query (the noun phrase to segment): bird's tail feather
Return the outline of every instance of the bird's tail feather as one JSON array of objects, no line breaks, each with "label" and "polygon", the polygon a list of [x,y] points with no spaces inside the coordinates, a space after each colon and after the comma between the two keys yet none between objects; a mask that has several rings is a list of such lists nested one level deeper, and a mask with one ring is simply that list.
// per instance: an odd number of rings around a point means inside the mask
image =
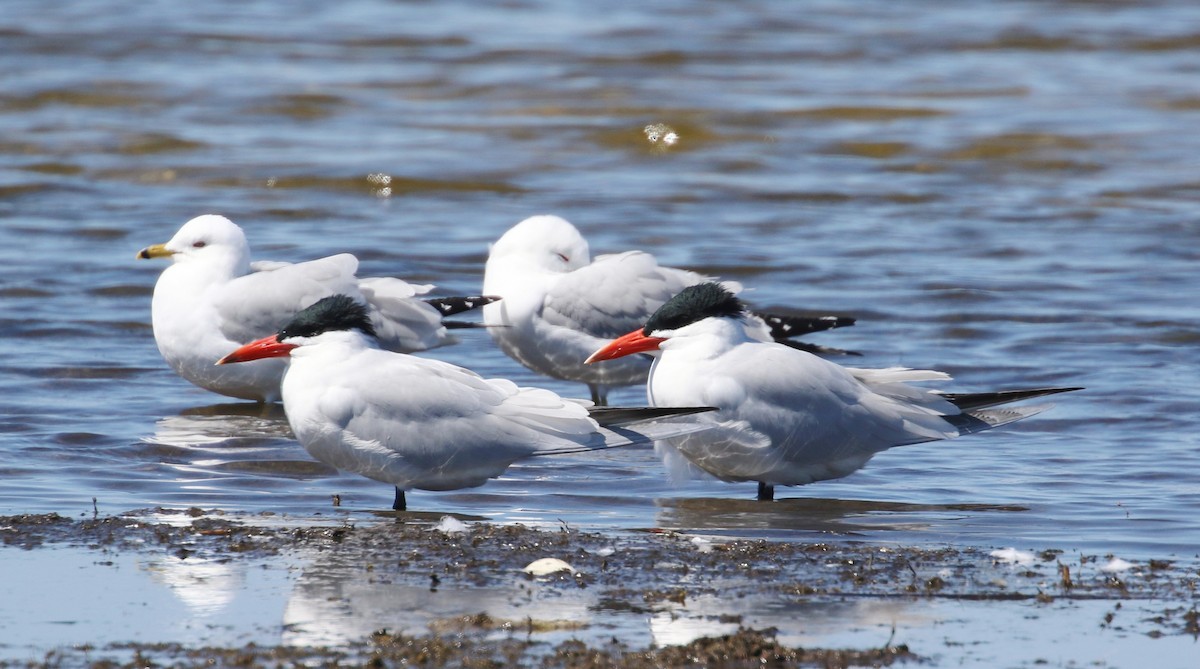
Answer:
[{"label": "bird's tail feather", "polygon": [[1046,404],[1026,407],[1007,407],[995,409],[978,409],[970,410],[958,415],[942,416],[957,429],[960,435],[970,434],[983,431],[1017,421],[1040,413],[1054,406],[1053,404]]}]

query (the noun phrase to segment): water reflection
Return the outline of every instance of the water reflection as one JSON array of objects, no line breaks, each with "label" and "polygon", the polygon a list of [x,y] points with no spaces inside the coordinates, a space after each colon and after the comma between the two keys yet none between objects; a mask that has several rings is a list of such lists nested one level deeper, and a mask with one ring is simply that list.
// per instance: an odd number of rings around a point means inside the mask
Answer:
[{"label": "water reflection", "polygon": [[[1142,666],[1181,667],[1194,665],[1195,637],[1175,632],[1170,617],[1186,610],[1157,599],[1128,598],[1113,590],[1112,598],[1075,598],[1056,601],[980,601],[934,597],[814,597],[769,587],[754,595],[737,586],[689,596],[686,600],[648,603],[623,588],[581,587],[572,579],[532,581],[517,572],[486,587],[460,583],[413,583],[414,578],[389,573],[386,565],[364,563],[362,554],[324,550],[292,555],[288,562],[171,556],[152,557],[59,546],[53,550],[0,549],[7,577],[0,585],[0,599],[21,603],[19,609],[0,610],[0,624],[7,633],[0,645],[0,661],[22,662],[68,643],[94,648],[130,642],[221,646],[243,644],[335,647],[361,641],[375,631],[452,634],[471,625],[463,619],[485,612],[497,626],[476,631],[493,638],[512,637],[550,644],[574,638],[599,646],[615,636],[630,648],[682,644],[744,628],[776,628],[778,641],[789,646],[815,648],[871,648],[890,642],[906,644],[933,664],[978,667],[1040,665],[1048,658],[1072,657],[1078,666]],[[991,579],[1009,570],[971,564],[953,566],[959,579]],[[75,597],[45,597],[49,582]],[[304,570],[297,578],[296,560]]]},{"label": "water reflection", "polygon": [[168,587],[186,606],[191,615],[206,618],[216,618],[226,610],[244,588],[246,564],[225,559],[209,559],[197,557],[165,556],[157,560],[140,563],[140,567],[146,571],[155,582]]},{"label": "water reflection", "polygon": [[333,473],[333,469],[311,460],[293,438],[282,406],[277,404],[230,403],[188,408],[173,416],[166,416],[156,421],[154,434],[143,438],[143,442],[150,445],[164,463],[186,472],[210,470],[216,471],[277,474],[287,476],[307,476]]},{"label": "water reflection", "polygon": [[218,504],[228,507],[250,495],[273,494],[270,503],[274,509],[287,501],[281,494],[295,492],[304,501],[304,509],[311,511],[316,503],[294,484],[296,480],[314,480],[339,476],[336,470],[311,458],[293,438],[281,406],[231,403],[195,407],[156,420],[153,434],[143,437],[137,457],[142,460],[156,462],[165,475],[156,485],[163,490],[169,489],[180,495],[186,504]]},{"label": "water reflection", "polygon": [[[570,585],[550,584],[529,580],[516,571],[506,583],[487,587],[435,584],[416,585],[392,582],[384,576],[374,577],[366,565],[352,566],[316,563],[308,568],[298,581],[283,614],[283,644],[294,646],[333,646],[359,640],[384,627],[391,633],[426,634],[452,623],[453,619],[483,613],[498,622],[502,633],[532,633],[533,629],[554,631],[573,630],[597,624],[591,611],[595,604],[596,593]],[[548,641],[558,640],[539,636]]]},{"label": "water reflection", "polygon": [[[21,666],[56,649],[73,647],[94,649],[125,643],[216,645],[251,642],[272,645],[278,642],[278,620],[290,578],[288,570],[252,560],[238,560],[165,557],[155,555],[59,545],[30,552],[0,546],[0,560],[6,571],[0,587],[0,600],[11,605],[0,609],[0,666]],[[60,660],[60,666],[91,666],[95,658],[85,660]],[[252,569],[257,576],[252,580],[244,577]]]},{"label": "water reflection", "polygon": [[884,501],[814,498],[788,498],[765,503],[754,500],[731,498],[668,498],[658,500],[657,526],[665,529],[751,536],[762,533],[794,532],[841,536],[855,536],[880,531],[920,532],[936,522],[983,512],[1027,512],[1027,507],[983,504],[915,504]]},{"label": "water reflection", "polygon": [[[853,630],[921,627],[933,623],[931,616],[917,600],[791,601],[769,597],[732,597],[705,596],[690,599],[685,606],[674,605],[655,612],[649,619],[649,630],[656,646],[683,645],[704,637],[717,637],[735,632],[741,627],[756,629],[775,628],[780,643],[800,647],[826,645],[828,635]],[[881,647],[887,639],[884,635],[878,642]]]},{"label": "water reflection", "polygon": [[713,592],[681,599],[645,600],[642,589],[657,581],[631,578],[626,587],[586,586],[570,577],[528,578],[518,570],[485,586],[468,583],[470,574],[414,583],[414,575],[395,574],[389,566],[358,562],[356,557],[335,552],[316,556],[298,579],[284,609],[282,643],[293,646],[336,646],[357,641],[378,630],[415,635],[446,632],[472,626],[463,619],[485,614],[491,626],[474,630],[490,636],[528,636],[550,645],[571,638],[596,640],[615,637],[634,647],[677,645],[733,632],[742,627],[777,630],[781,642],[799,646],[824,644],[829,635],[845,635],[854,631],[881,631],[871,640],[882,646],[890,629],[928,627],[935,622],[922,599],[829,599],[782,594],[769,588],[757,594],[746,592],[743,581],[730,582],[728,590],[710,582]]},{"label": "water reflection", "polygon": [[156,422],[154,435],[143,439],[148,442],[170,446],[188,447],[230,443],[253,438],[290,438],[291,433],[281,404],[225,403],[187,408],[172,416],[165,416]]}]

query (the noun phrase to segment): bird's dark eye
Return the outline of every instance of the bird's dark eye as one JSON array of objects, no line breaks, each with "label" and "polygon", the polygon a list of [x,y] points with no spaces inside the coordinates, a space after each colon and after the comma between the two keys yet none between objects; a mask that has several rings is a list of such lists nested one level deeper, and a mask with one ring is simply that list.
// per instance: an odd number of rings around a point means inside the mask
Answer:
[{"label": "bird's dark eye", "polygon": [[561,259],[564,263],[569,262],[569,258],[567,255],[560,253],[556,253],[557,257]]},{"label": "bird's dark eye", "polygon": [[197,241],[192,244],[193,248],[203,248],[208,244],[204,241]]}]

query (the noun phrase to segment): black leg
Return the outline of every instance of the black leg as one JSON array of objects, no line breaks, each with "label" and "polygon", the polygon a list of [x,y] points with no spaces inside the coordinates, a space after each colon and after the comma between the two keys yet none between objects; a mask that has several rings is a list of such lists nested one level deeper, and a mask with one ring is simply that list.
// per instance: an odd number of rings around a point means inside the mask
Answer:
[{"label": "black leg", "polygon": [[592,385],[589,384],[589,389],[591,393],[591,398],[595,406],[608,406],[607,401],[607,390],[604,386]]},{"label": "black leg", "polygon": [[760,481],[758,484],[758,492],[757,499],[760,501],[772,501],[774,498],[774,486],[766,484]]},{"label": "black leg", "polygon": [[406,500],[404,491],[398,487],[396,487],[394,500],[392,508],[397,511],[402,511],[406,510]]}]

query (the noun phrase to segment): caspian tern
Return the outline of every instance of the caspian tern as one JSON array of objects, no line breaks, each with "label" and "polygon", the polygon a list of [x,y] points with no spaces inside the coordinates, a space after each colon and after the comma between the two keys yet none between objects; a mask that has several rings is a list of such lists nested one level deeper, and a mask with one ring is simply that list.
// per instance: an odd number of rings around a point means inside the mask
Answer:
[{"label": "caspian tern", "polygon": [[685,288],[653,314],[642,327],[612,341],[589,357],[589,363],[640,353],[657,352],[646,386],[650,405],[701,405],[718,407],[717,412],[697,418],[719,424],[718,428],[659,443],[660,452],[669,463],[678,454],[696,467],[725,481],[758,481],[760,499],[772,499],[774,485],[798,485],[846,476],[864,466],[877,453],[896,446],[953,438],[1003,425],[1044,411],[1049,406],[990,408],[1020,400],[1075,390],[1080,388],[1047,388],[974,394],[944,394],[904,382],[949,379],[941,372],[899,368],[872,370],[846,368],[813,355],[773,343],[752,340],[745,331],[746,308],[738,298],[717,283],[705,283]]},{"label": "caspian tern", "polygon": [[712,409],[592,408],[542,389],[520,388],[506,379],[487,379],[450,363],[380,350],[367,310],[353,299],[340,295],[327,297],[301,312],[277,333],[242,346],[219,361],[219,365],[269,358],[291,358],[281,386],[284,409],[295,437],[318,461],[396,486],[395,510],[405,509],[405,489],[446,490],[478,486],[499,475],[516,460],[532,456],[581,452],[641,443],[708,428],[693,421],[677,423],[659,420]]},{"label": "caspian tern", "polygon": [[[653,312],[684,287],[711,280],[698,273],[659,265],[653,255],[636,250],[591,258],[587,241],[571,223],[557,216],[541,215],[525,219],[507,231],[491,247],[485,270],[483,293],[502,296],[504,300],[484,307],[483,318],[491,335],[503,352],[532,371],[549,377],[588,384],[594,403],[604,405],[610,388],[645,383],[651,360],[637,356],[599,365],[585,366],[582,360],[608,340],[642,324]],[[788,345],[816,352],[844,352],[786,340],[794,336],[854,324],[854,318],[834,316],[807,317],[758,314],[747,317],[745,326],[755,339],[785,341]],[[727,281],[726,286],[737,291],[741,285]]]},{"label": "caspian tern", "polygon": [[214,363],[246,341],[274,333],[303,308],[330,294],[348,294],[369,305],[371,319],[382,345],[389,350],[408,352],[428,349],[452,342],[443,317],[481,306],[495,298],[480,297],[421,299],[433,286],[411,284],[396,278],[356,278],[358,260],[351,254],[341,254],[295,264],[283,262],[251,262],[249,245],[242,229],[224,216],[204,215],[191,219],[167,242],[143,248],[136,256],[141,259],[169,257],[174,261],[162,273],[155,286],[152,302],[152,321],[156,343],[163,357],[180,376],[200,387],[224,395],[261,402],[277,401],[285,362],[274,360],[235,367],[216,367]]}]

